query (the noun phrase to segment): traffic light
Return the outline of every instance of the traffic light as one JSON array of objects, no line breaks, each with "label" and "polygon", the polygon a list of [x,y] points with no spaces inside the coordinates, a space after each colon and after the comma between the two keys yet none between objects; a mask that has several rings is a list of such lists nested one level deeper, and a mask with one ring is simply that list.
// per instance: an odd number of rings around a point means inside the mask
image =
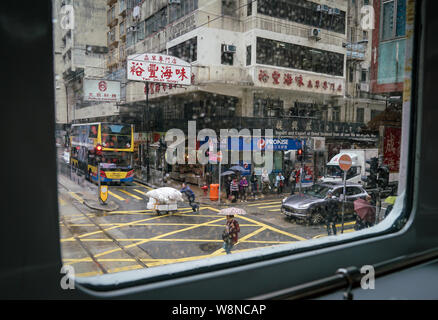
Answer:
[{"label": "traffic light", "polygon": [[98,144],[97,144],[95,148],[95,151],[96,155],[101,155],[102,153],[103,148],[102,145]]},{"label": "traffic light", "polygon": [[303,161],[303,148],[302,150],[301,148],[297,150],[297,160],[301,162]]},{"label": "traffic light", "polygon": [[386,188],[384,187],[388,186],[389,180],[389,168],[386,166],[380,166],[377,171],[377,177],[378,175],[377,182],[377,183],[380,188]]},{"label": "traffic light", "polygon": [[367,187],[371,188],[375,188],[377,186],[378,164],[378,159],[375,157],[372,158],[366,161],[366,163],[370,165],[370,167],[365,169],[365,171],[369,173],[369,174],[366,179]]}]

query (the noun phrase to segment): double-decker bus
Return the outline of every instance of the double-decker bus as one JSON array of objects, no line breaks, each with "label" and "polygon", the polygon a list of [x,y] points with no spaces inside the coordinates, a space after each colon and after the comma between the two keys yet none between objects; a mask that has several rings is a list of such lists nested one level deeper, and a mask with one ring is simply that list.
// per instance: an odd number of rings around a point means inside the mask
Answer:
[{"label": "double-decker bus", "polygon": [[133,125],[129,124],[109,123],[86,123],[82,124],[73,124],[70,139],[70,163],[74,169],[82,171],[90,181],[98,182],[98,163],[101,163],[101,182],[111,183],[132,182],[134,174],[133,165],[134,140],[133,129]]}]

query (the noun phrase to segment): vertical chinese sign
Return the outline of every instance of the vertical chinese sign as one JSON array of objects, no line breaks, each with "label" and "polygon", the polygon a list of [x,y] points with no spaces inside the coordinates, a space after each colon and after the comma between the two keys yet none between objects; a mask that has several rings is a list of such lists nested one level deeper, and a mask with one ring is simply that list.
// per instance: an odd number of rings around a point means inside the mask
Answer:
[{"label": "vertical chinese sign", "polygon": [[191,70],[191,64],[176,57],[159,54],[154,54],[140,54],[128,56],[127,67],[127,76],[128,80],[153,82],[156,83],[163,83],[179,85],[190,85],[192,77]]},{"label": "vertical chinese sign", "polygon": [[401,128],[386,127],[384,133],[384,145],[383,143],[384,151],[384,164],[388,166],[390,172],[399,172],[400,154]]}]

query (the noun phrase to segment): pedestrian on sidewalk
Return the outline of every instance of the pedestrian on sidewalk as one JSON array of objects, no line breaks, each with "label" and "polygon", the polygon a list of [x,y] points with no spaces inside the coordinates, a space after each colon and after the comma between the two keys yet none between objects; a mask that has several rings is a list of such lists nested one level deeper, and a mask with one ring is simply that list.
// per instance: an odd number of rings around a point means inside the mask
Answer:
[{"label": "pedestrian on sidewalk", "polygon": [[195,194],[191,189],[186,183],[182,183],[182,189],[179,191],[184,194],[185,194],[188,199],[189,203],[189,204],[192,208],[193,212],[199,211],[199,205],[195,203]]},{"label": "pedestrian on sidewalk", "polygon": [[295,191],[296,183],[296,169],[293,169],[290,175],[289,180],[291,187],[291,195],[294,195]]},{"label": "pedestrian on sidewalk", "polygon": [[230,176],[227,176],[225,180],[225,184],[226,196],[227,201],[230,197],[230,193],[231,193],[230,189],[231,185],[231,180]]},{"label": "pedestrian on sidewalk", "polygon": [[243,176],[239,184],[240,185],[241,197],[241,202],[247,202],[247,191],[249,184],[245,176]]},{"label": "pedestrian on sidewalk", "polygon": [[271,189],[269,176],[265,168],[262,173],[262,192],[265,193],[266,193],[266,191]]},{"label": "pedestrian on sidewalk", "polygon": [[339,206],[339,201],[336,200],[332,198],[332,193],[330,190],[327,194],[326,199],[326,209],[325,222],[328,235],[331,235],[332,231],[335,236],[337,233],[336,222],[337,222]]},{"label": "pedestrian on sidewalk", "polygon": [[234,178],[231,183],[230,187],[230,191],[233,199],[232,200],[233,203],[237,201],[238,200],[239,186],[237,180],[237,178]]},{"label": "pedestrian on sidewalk", "polygon": [[280,171],[276,177],[275,186],[277,189],[277,193],[279,194],[283,193],[284,180],[286,180]]},{"label": "pedestrian on sidewalk", "polygon": [[255,176],[255,172],[252,172],[250,179],[252,195],[254,199],[257,199],[258,185],[258,180],[256,174]]},{"label": "pedestrian on sidewalk", "polygon": [[230,254],[231,252],[232,247],[237,243],[238,239],[238,233],[240,232],[240,228],[239,223],[235,220],[233,215],[227,215],[226,218],[227,219],[224,232],[223,231],[222,237],[224,241],[223,248],[225,250],[226,254]]}]

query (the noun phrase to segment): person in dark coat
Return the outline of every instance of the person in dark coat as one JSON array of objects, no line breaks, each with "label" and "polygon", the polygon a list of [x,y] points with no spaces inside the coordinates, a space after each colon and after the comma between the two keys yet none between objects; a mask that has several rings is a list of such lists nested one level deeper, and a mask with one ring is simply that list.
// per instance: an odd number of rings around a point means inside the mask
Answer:
[{"label": "person in dark coat", "polygon": [[229,176],[227,176],[225,180],[225,186],[226,194],[226,198],[229,199],[230,197],[230,193],[231,177]]},{"label": "person in dark coat", "polygon": [[186,195],[188,199],[189,203],[189,204],[192,208],[193,212],[197,212],[195,211],[199,210],[199,205],[195,203],[195,194],[191,189],[186,183],[183,183],[182,186],[182,190],[181,188],[180,192]]},{"label": "person in dark coat", "polygon": [[291,173],[290,172],[289,180],[291,187],[291,195],[293,195],[295,194],[296,182],[296,177],[297,179],[296,173],[297,175],[296,169],[293,169]]},{"label": "person in dark coat", "polygon": [[326,207],[325,222],[327,230],[328,235],[331,235],[332,231],[335,236],[337,233],[336,224],[338,215],[339,205],[339,201],[336,200],[332,198],[332,193],[333,192],[329,191],[326,198]]}]

